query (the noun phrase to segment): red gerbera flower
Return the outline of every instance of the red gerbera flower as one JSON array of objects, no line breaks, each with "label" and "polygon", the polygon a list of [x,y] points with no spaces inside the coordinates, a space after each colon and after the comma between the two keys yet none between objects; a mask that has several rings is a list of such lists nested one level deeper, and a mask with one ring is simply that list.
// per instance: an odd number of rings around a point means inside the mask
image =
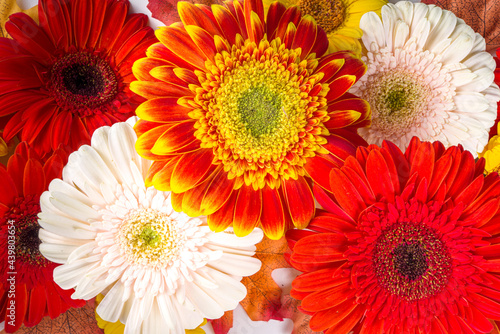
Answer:
[{"label": "red gerbera flower", "polygon": [[60,149],[56,150],[44,163],[38,159],[34,151],[24,142],[18,145],[14,154],[9,160],[7,168],[0,164],[0,182],[2,186],[0,193],[0,251],[0,321],[5,321],[5,330],[10,333],[16,331],[23,323],[27,326],[33,326],[39,323],[43,317],[49,315],[52,319],[71,307],[79,307],[85,305],[84,301],[71,299],[72,290],[63,290],[53,282],[53,270],[57,265],[45,259],[38,250],[40,242],[38,235],[39,228],[37,215],[40,211],[39,200],[40,196],[48,187],[51,180],[61,176],[63,167],[67,159],[67,155]]},{"label": "red gerbera flower", "polygon": [[89,144],[92,133],[98,127],[125,120],[134,114],[136,106],[144,100],[129,91],[129,84],[134,78],[130,68],[134,61],[145,56],[145,50],[156,40],[152,29],[146,26],[147,16],[140,14],[127,15],[129,1],[107,0],[41,0],[38,7],[40,25],[36,24],[28,15],[21,13],[12,14],[5,27],[12,39],[0,37],[0,116],[10,115],[10,119],[5,127],[4,138],[7,142],[17,133],[40,153],[46,153],[57,148],[61,143],[69,146],[71,152],[83,144]]},{"label": "red gerbera flower", "polygon": [[302,16],[298,7],[287,8],[279,2],[271,4],[266,18],[261,0],[244,0],[210,7],[180,2],[178,8],[182,22],[156,30],[159,42],[148,49],[148,57],[134,63],[134,73],[139,80],[131,85],[132,90],[149,100],[138,106],[137,115],[141,118],[135,128],[139,136],[136,148],[143,157],[154,160],[147,181],[158,189],[171,191],[174,208],[192,216],[207,215],[210,228],[219,232],[232,224],[237,235],[242,236],[251,232],[255,226],[261,225],[268,237],[278,240],[289,226],[306,227],[314,213],[314,200],[311,189],[311,180],[320,182],[333,166],[338,166],[346,156],[355,153],[355,145],[366,144],[356,133],[357,128],[369,124],[370,111],[367,102],[346,92],[367,70],[361,60],[347,51],[323,56],[329,46],[325,31],[318,27],[311,16]]},{"label": "red gerbera flower", "polygon": [[287,235],[292,251],[289,262],[304,273],[293,281],[292,296],[302,300],[301,309],[311,315],[310,329],[327,333],[409,333],[413,334],[466,333],[488,333],[494,328],[489,319],[500,320],[500,178],[495,172],[483,177],[484,159],[474,162],[473,156],[460,146],[445,149],[441,143],[420,142],[415,137],[404,155],[394,144],[385,141],[381,147],[358,148],[356,157],[347,158],[343,167],[331,170],[332,198],[317,187],[316,196],[325,209],[319,212],[309,225],[310,230],[292,230]]}]

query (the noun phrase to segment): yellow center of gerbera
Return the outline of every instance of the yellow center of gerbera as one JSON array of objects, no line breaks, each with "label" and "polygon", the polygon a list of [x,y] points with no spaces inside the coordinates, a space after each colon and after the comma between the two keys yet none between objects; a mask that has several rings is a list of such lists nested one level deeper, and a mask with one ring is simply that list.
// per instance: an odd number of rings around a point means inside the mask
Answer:
[{"label": "yellow center of gerbera", "polygon": [[311,15],[316,20],[318,25],[328,34],[334,32],[342,26],[346,19],[346,6],[343,0],[300,0],[299,5],[304,15]]},{"label": "yellow center of gerbera", "polygon": [[304,173],[301,167],[305,164],[305,159],[319,153],[327,153],[320,145],[327,142],[323,136],[330,134],[323,124],[328,119],[325,96],[328,91],[328,87],[319,83],[322,75],[312,74],[318,62],[300,60],[300,50],[287,50],[278,38],[269,43],[265,38],[258,45],[248,40],[233,46],[231,52],[222,52],[215,57],[215,64],[205,63],[210,73],[197,72],[203,89],[195,88],[196,95],[195,100],[201,107],[203,113],[194,113],[192,118],[198,118],[195,136],[202,141],[201,147],[213,148],[216,164],[223,164],[229,178],[242,177],[247,185],[252,184],[255,189],[263,188],[266,183],[272,187],[279,186],[279,177],[294,178]]},{"label": "yellow center of gerbera", "polygon": [[151,209],[132,211],[123,222],[117,235],[118,241],[127,259],[132,263],[151,266],[163,267],[177,258],[185,236],[180,232],[175,223],[167,214]]}]

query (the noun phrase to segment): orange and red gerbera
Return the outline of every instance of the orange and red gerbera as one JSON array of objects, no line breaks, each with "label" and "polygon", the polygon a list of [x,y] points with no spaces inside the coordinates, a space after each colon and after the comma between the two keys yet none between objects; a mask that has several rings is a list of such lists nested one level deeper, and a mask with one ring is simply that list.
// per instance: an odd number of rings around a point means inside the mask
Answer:
[{"label": "orange and red gerbera", "polygon": [[414,137],[404,155],[393,143],[385,142],[381,148],[373,145],[359,148],[355,157],[347,158],[343,167],[333,169],[330,175],[333,194],[329,195],[319,188],[315,189],[318,200],[326,210],[320,210],[309,226],[309,230],[290,230],[287,235],[292,251],[289,261],[295,268],[304,272],[292,282],[292,297],[302,300],[301,309],[311,316],[310,329],[327,333],[433,333],[488,333],[494,328],[490,320],[500,320],[500,227],[500,178],[495,172],[483,177],[484,159],[475,162],[471,154],[456,146],[445,149],[441,143],[421,142]]},{"label": "orange and red gerbera", "polygon": [[220,232],[232,224],[237,235],[242,237],[260,224],[269,238],[279,239],[290,226],[305,228],[316,211],[311,186],[313,180],[328,189],[327,177],[330,169],[355,152],[355,146],[365,144],[356,133],[356,128],[369,124],[369,104],[346,91],[365,73],[365,65],[348,51],[323,56],[328,47],[328,38],[311,16],[303,16],[297,7],[286,8],[278,2],[272,4],[265,18],[261,0],[247,0],[243,2],[228,2],[223,6],[215,5],[211,7],[179,2],[178,9],[182,22],[158,29],[156,34],[160,42],[151,46],[146,53],[148,57],[135,62],[133,70],[139,81],[131,83],[131,89],[148,100],[136,109],[140,119],[135,128],[139,136],[136,148],[143,157],[154,160],[147,182],[162,190],[171,190],[174,208],[192,216],[207,215],[210,228]]},{"label": "orange and red gerbera", "polygon": [[91,135],[96,128],[125,120],[134,114],[135,107],[144,100],[130,91],[129,84],[134,79],[131,68],[134,61],[145,56],[145,49],[156,41],[153,31],[147,24],[147,16],[140,14],[127,15],[129,1],[107,0],[41,0],[38,7],[40,25],[36,24],[28,15],[21,13],[11,15],[5,27],[12,39],[0,37],[0,116],[10,116],[3,135],[6,142],[17,134],[44,155],[64,143],[71,152],[83,144],[89,144]]},{"label": "orange and red gerbera", "polygon": [[53,280],[53,270],[57,265],[45,259],[39,251],[38,247],[40,243],[38,236],[39,225],[37,216],[40,211],[39,198],[43,191],[47,190],[50,181],[57,177],[61,177],[63,167],[67,160],[67,154],[61,149],[57,149],[47,160],[40,160],[34,150],[28,147],[25,141],[18,145],[14,154],[9,160],[7,168],[0,164],[0,181],[2,188],[0,195],[0,238],[2,246],[0,249],[0,321],[5,321],[5,330],[10,333],[15,332],[23,323],[27,326],[33,326],[39,323],[44,316],[56,317],[71,307],[79,307],[84,305],[84,301],[71,299],[72,290],[62,290]]}]

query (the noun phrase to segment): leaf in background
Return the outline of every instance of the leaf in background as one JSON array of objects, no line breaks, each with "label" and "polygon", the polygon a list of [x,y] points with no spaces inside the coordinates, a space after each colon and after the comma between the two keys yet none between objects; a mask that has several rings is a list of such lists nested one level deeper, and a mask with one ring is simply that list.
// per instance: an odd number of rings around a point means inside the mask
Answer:
[{"label": "leaf in background", "polygon": [[33,327],[28,327],[22,326],[15,334],[44,334],[51,333],[64,334],[68,333],[75,334],[75,333],[82,334],[91,334],[104,333],[97,325],[94,312],[95,307],[93,301],[80,308],[72,308],[54,319],[50,319],[50,317],[44,317],[40,323]]},{"label": "leaf in background", "polygon": [[[167,26],[171,24],[180,21],[177,9],[177,4],[180,0],[149,0],[147,7],[151,12],[153,18],[157,19],[162,22]],[[224,2],[221,0],[188,0],[186,1],[194,4],[196,3],[203,4],[209,6],[212,4],[221,4]]]},{"label": "leaf in background", "polygon": [[262,261],[261,269],[255,274],[251,276],[242,278],[242,282],[247,288],[247,297],[240,303],[243,307],[252,321],[269,321],[270,319],[283,320],[279,313],[281,306],[281,289],[274,281],[271,275],[273,270],[279,268],[290,268],[289,264],[285,261],[284,254],[288,248],[285,236],[278,240],[274,240],[264,237],[263,241],[257,244],[256,257]]},{"label": "leaf in background", "polygon": [[228,311],[224,313],[224,314],[221,318],[212,320],[209,320],[211,324],[215,334],[227,334],[229,330],[233,327],[233,311]]},{"label": "leaf in background", "polygon": [[24,11],[18,6],[16,0],[0,0],[0,37],[9,37],[5,29],[5,24],[8,20],[8,18],[11,14],[19,12],[23,12],[32,17],[38,24],[38,15],[37,6],[36,6]]},{"label": "leaf in background", "polygon": [[291,334],[310,334],[321,333],[312,331],[309,327],[309,321],[311,316],[305,314],[299,311],[298,308],[301,302],[295,299],[288,294],[283,294],[282,299],[281,297],[282,306],[280,311],[280,315],[284,318],[288,318],[292,320],[294,324],[294,326]]},{"label": "leaf in background", "polygon": [[452,11],[457,17],[461,18],[477,32],[481,34],[485,39],[487,44],[486,48],[488,52],[497,49],[500,45],[500,1],[482,0],[422,0],[423,3],[430,4],[434,4],[442,8]]}]

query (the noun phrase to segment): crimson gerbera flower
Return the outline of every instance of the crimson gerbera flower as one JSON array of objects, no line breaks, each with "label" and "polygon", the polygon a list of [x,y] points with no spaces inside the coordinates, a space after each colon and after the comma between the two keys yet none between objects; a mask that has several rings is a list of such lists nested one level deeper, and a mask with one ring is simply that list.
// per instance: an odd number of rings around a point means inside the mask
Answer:
[{"label": "crimson gerbera flower", "polygon": [[393,143],[384,142],[381,148],[374,145],[358,148],[356,156],[347,158],[343,167],[331,170],[332,197],[317,187],[316,196],[323,207],[309,225],[310,230],[293,230],[286,234],[293,252],[289,259],[292,266],[304,272],[293,281],[292,297],[302,300],[301,309],[311,315],[310,329],[327,333],[409,333],[413,334],[464,333],[488,333],[494,328],[489,320],[500,320],[500,211],[500,178],[495,172],[483,177],[484,159],[475,162],[472,155],[460,146],[446,149],[439,141],[432,144],[413,138],[404,155]]},{"label": "crimson gerbera flower", "polygon": [[265,18],[261,0],[245,0],[209,7],[179,1],[178,8],[182,22],[160,28],[156,33],[160,42],[150,47],[147,52],[148,57],[134,63],[134,73],[139,80],[131,84],[131,89],[148,100],[136,109],[140,119],[135,128],[139,136],[136,148],[143,157],[154,160],[146,182],[160,190],[171,191],[174,208],[191,216],[208,215],[208,223],[213,230],[220,231],[232,224],[238,236],[246,235],[260,224],[269,238],[278,239],[289,226],[306,227],[314,213],[314,200],[311,189],[311,179],[328,188],[322,181],[332,167],[341,163],[346,156],[355,153],[355,146],[365,142],[355,133],[357,128],[369,124],[369,107],[366,102],[346,92],[366,70],[361,60],[347,51],[323,56],[328,47],[328,38],[310,15],[302,16],[298,7],[287,8],[279,2],[272,3]]},{"label": "crimson gerbera flower", "polygon": [[62,149],[58,149],[44,162],[39,159],[33,150],[24,142],[18,145],[14,154],[9,160],[7,168],[0,164],[0,182],[2,186],[0,193],[0,263],[0,321],[5,321],[5,330],[10,333],[16,331],[23,323],[27,326],[33,326],[39,323],[44,316],[56,317],[71,307],[79,307],[84,305],[84,301],[71,299],[72,290],[63,290],[53,282],[53,270],[57,265],[45,259],[39,251],[40,240],[38,236],[39,227],[37,215],[40,211],[39,199],[41,194],[47,189],[51,180],[61,176],[63,167],[67,159],[67,155]]},{"label": "crimson gerbera flower", "polygon": [[38,9],[40,25],[36,24],[28,15],[21,13],[12,14],[5,26],[12,39],[0,37],[0,116],[10,115],[10,119],[5,127],[4,138],[7,142],[17,133],[40,153],[46,153],[57,148],[60,144],[69,145],[68,150],[73,151],[83,144],[90,144],[90,136],[98,127],[125,120],[134,114],[136,106],[144,100],[129,91],[129,83],[134,80],[131,68],[134,61],[145,56],[145,50],[156,40],[152,29],[147,26],[147,17],[142,14],[127,15],[129,5],[128,1],[110,0],[40,0]]}]

